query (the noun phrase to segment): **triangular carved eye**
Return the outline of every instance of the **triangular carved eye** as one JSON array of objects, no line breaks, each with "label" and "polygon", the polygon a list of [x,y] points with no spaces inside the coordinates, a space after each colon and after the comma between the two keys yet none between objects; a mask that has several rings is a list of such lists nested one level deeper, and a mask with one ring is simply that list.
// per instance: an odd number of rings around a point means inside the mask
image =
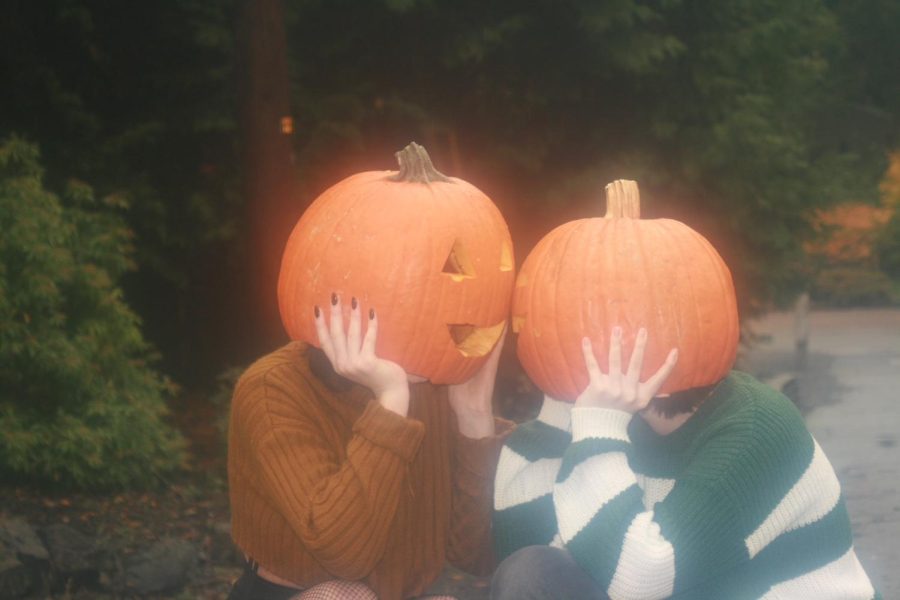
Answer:
[{"label": "triangular carved eye", "polygon": [[442,273],[448,275],[455,281],[460,281],[466,278],[472,278],[476,276],[475,271],[467,251],[459,239],[456,239],[446,260],[442,269]]}]

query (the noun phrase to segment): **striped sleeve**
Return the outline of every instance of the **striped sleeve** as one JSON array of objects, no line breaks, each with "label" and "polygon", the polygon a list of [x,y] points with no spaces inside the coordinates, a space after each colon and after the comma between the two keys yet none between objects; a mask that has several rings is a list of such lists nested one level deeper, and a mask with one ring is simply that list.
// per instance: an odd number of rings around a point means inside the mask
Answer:
[{"label": "striped sleeve", "polygon": [[627,456],[631,443],[627,429],[633,415],[617,410],[583,407],[572,410],[572,443],[565,453],[553,492],[554,503],[562,541],[573,556],[607,591],[611,598],[667,598],[673,594],[675,574],[674,550],[671,543],[663,536],[651,510],[644,510],[643,495],[637,477],[629,465]]},{"label": "striped sleeve", "polygon": [[493,528],[496,554],[499,561],[524,546],[550,544],[557,536],[557,526],[552,495],[553,487],[562,461],[562,457],[571,440],[570,427],[571,405],[545,397],[540,413],[536,420],[521,425],[510,435],[501,451],[495,481]]}]

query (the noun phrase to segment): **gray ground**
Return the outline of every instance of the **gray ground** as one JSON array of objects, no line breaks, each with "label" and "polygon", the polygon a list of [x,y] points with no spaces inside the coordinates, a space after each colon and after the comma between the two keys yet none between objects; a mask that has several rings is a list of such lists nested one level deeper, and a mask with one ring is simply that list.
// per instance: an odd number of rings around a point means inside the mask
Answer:
[{"label": "gray ground", "polygon": [[852,521],[858,557],[886,599],[900,598],[900,476],[900,448],[898,444],[900,421],[900,309],[865,310],[815,311],[810,314],[809,353],[804,365],[794,353],[794,316],[790,313],[773,313],[751,324],[752,332],[761,337],[741,358],[740,366],[780,386],[798,403],[805,414],[808,426],[828,456],[840,479]]}]

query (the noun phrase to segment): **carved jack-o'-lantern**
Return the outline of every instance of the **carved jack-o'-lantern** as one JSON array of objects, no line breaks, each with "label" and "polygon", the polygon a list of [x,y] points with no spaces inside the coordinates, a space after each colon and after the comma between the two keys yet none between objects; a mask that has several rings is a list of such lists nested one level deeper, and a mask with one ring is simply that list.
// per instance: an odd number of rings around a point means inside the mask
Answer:
[{"label": "carved jack-o'-lantern", "polygon": [[719,254],[704,237],[681,222],[669,219],[641,220],[637,183],[621,180],[607,186],[607,216],[573,221],[552,230],[537,244],[522,266],[514,293],[512,329],[518,333],[517,352],[523,367],[538,387],[556,399],[573,401],[589,382],[580,344],[584,335],[590,338],[601,369],[608,367],[609,336],[614,326],[622,327],[625,365],[640,327],[646,328],[649,335],[641,379],[646,379],[661,366],[671,347],[679,348],[678,364],[659,392],[674,392],[712,384],[730,371],[736,357],[739,329],[735,293],[730,272]]},{"label": "carved jack-o'-lantern", "polygon": [[436,172],[425,150],[413,142],[397,155],[401,171],[364,172],[348,177],[321,194],[304,213],[290,236],[282,260],[278,291],[281,318],[290,337],[318,345],[313,318],[314,306],[329,307],[332,292],[341,296],[345,312],[349,316],[350,297],[357,297],[364,311],[374,307],[380,320],[376,354],[399,364],[410,374],[422,376],[437,384],[458,383],[472,376],[498,341],[508,313],[514,281],[514,260],[510,236],[504,219],[490,199],[471,184]]}]

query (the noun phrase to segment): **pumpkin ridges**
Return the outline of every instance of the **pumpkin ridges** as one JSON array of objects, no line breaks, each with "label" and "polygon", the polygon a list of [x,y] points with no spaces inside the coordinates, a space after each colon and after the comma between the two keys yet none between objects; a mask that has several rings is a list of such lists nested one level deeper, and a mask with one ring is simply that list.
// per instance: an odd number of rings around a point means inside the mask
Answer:
[{"label": "pumpkin ridges", "polygon": [[[695,282],[690,270],[691,258],[686,254],[684,244],[690,243],[682,238],[684,231],[677,222],[665,219],[661,219],[654,223],[657,227],[658,244],[671,252],[672,259],[677,285],[664,293],[660,306],[671,306],[669,313],[659,320],[671,319],[675,328],[674,340],[669,338],[651,340],[652,349],[648,349],[648,355],[657,369],[661,363],[664,346],[666,353],[674,344],[679,347],[679,362],[661,391],[665,393],[672,391],[672,387],[682,387],[681,381],[692,366],[698,364],[699,353],[704,349],[696,340],[697,333],[696,328],[703,326],[696,295]],[[647,369],[643,376],[653,372]]]},{"label": "pumpkin ridges", "polygon": [[[698,294],[724,299],[729,296],[729,288],[722,284],[722,278],[727,271],[727,267],[709,243],[702,236],[696,235],[688,237],[680,236],[694,246],[690,252],[693,268],[687,270],[696,324],[692,327],[688,324],[688,330],[696,339],[687,339],[682,342],[682,346],[694,347],[696,351],[693,357],[687,357],[680,372],[677,366],[666,388],[670,389],[677,387],[684,389],[712,383],[712,379],[723,370],[723,364],[732,363],[727,358],[727,353],[721,348],[714,353],[708,350],[709,343],[720,339],[722,347],[735,337],[727,334],[733,329],[728,324],[728,318],[723,309],[729,309],[726,305],[718,305],[706,315],[699,310],[700,302],[696,299]],[[698,271],[715,273],[717,285],[712,286],[707,279],[703,279],[704,290],[693,274]],[[680,234],[676,232],[687,228],[679,222],[666,219],[661,221],[673,237]],[[681,261],[685,260],[685,248],[680,245]],[[689,367],[694,375],[688,376],[683,370]],[[699,264],[705,257],[707,265]]]},{"label": "pumpkin ridges", "polygon": [[[566,304],[560,301],[560,295],[564,291],[561,286],[554,286],[555,293],[553,297],[552,314],[556,314],[562,320],[561,327],[550,329],[555,334],[554,343],[558,351],[563,356],[565,361],[570,364],[577,364],[578,357],[574,356],[571,347],[563,342],[565,338],[564,332],[565,326],[574,327],[576,320],[580,320],[580,309],[576,315],[564,314],[562,307]],[[567,256],[573,245],[579,241],[580,235],[584,230],[583,223],[572,229],[566,237],[564,242],[558,250],[558,255]],[[572,263],[564,261],[559,261],[558,270],[559,270],[558,279],[566,279],[565,274],[566,270],[572,267]],[[577,387],[577,382],[575,374],[570,368],[563,371],[568,377],[570,385]],[[577,275],[572,282],[576,289],[568,291],[578,294],[577,286],[581,285],[584,278]],[[583,361],[583,354],[580,359]]]},{"label": "pumpkin ridges", "polygon": [[[638,320],[644,322],[637,322],[627,323],[624,327],[623,335],[628,336],[628,344],[623,344],[623,365],[629,359],[634,346],[634,335],[639,328],[643,327],[650,331],[657,329],[655,315],[650,315],[646,313]],[[648,263],[645,251],[645,237],[646,233],[643,228],[633,227],[631,232],[636,250],[634,254],[637,263],[635,271],[641,273],[649,273],[652,266]],[[658,288],[652,284],[645,287],[644,293],[651,297],[651,306],[658,305]],[[646,359],[642,368],[641,379],[646,378],[645,374],[654,362]]]},{"label": "pumpkin ridges", "polygon": [[[727,297],[727,291],[734,288],[730,278],[730,274],[724,262],[708,241],[704,238],[697,236],[695,242],[699,248],[698,253],[706,257],[712,271],[716,273],[716,278],[715,282],[710,281],[710,293],[722,298]],[[727,328],[727,322],[732,319],[737,320],[736,308],[731,303],[722,303],[715,311],[711,311],[712,318],[708,322],[707,326],[710,330],[728,332],[734,334],[738,329]],[[733,362],[736,355],[737,341],[736,335],[722,336],[718,336],[720,343],[715,354],[720,364]],[[706,364],[706,369],[703,373],[703,379],[708,380],[714,377],[717,371],[715,364],[711,362]],[[715,336],[710,335],[709,339],[715,340]],[[727,274],[728,280],[724,280]]]},{"label": "pumpkin ridges", "polygon": [[[340,217],[333,217],[319,225],[318,238],[323,239],[325,244],[330,244],[334,239],[336,230],[354,207],[366,199],[360,194],[353,194],[348,197],[339,193],[342,189],[341,184],[356,185],[374,180],[384,172],[367,172],[354,175],[329,189],[312,204],[294,228],[304,228],[308,222],[315,222],[320,212],[338,200],[342,204],[346,205],[346,209]],[[314,327],[311,319],[307,320],[304,315],[289,310],[290,323],[285,323],[289,330],[301,329],[307,332],[307,337],[314,336]],[[310,251],[315,248],[315,244],[305,244],[300,241],[295,241],[292,234],[289,240],[284,256],[294,249],[290,242],[300,246],[301,253],[292,259],[298,264],[305,265],[309,262]],[[291,271],[286,284],[291,291],[288,297],[296,297],[299,291],[307,285],[301,268]],[[330,301],[326,296],[315,301],[320,307],[325,308]],[[322,270],[329,268],[321,266],[321,260],[316,271],[321,277]],[[326,232],[321,232],[321,227],[329,226]],[[326,251],[323,255],[328,256]],[[332,290],[338,292],[343,290]]]},{"label": "pumpkin ridges", "polygon": [[[728,290],[733,289],[733,282],[730,271],[724,261],[709,241],[704,238],[699,238],[704,248],[710,261],[720,267],[716,272],[722,297],[727,297]],[[732,335],[722,338],[722,346],[716,355],[730,358],[724,359],[731,364],[736,358],[739,335],[739,330],[730,330]],[[721,322],[716,325],[725,328],[730,320],[738,321],[736,301],[724,304],[722,312],[717,313]]]},{"label": "pumpkin ridges", "polygon": [[[638,327],[646,327],[651,336],[642,375],[645,379],[661,365],[673,345],[682,349],[682,358],[662,392],[674,391],[711,383],[730,369],[737,340],[737,316],[728,269],[707,240],[682,223],[669,220],[641,220],[629,218],[607,218],[576,221],[553,230],[539,242],[524,263],[520,276],[525,287],[515,289],[514,316],[526,315],[518,337],[520,361],[541,389],[558,399],[573,400],[587,382],[580,350],[580,337],[586,334],[591,337],[600,367],[608,368],[609,335],[614,324],[623,326],[623,363],[631,356]],[[575,223],[583,223],[584,232],[575,232]],[[540,339],[533,334],[539,328],[543,330]],[[547,262],[564,265],[557,270]]]},{"label": "pumpkin ridges", "polygon": [[[530,276],[531,281],[543,280],[544,276],[543,269],[558,268],[561,263],[559,247],[563,240],[572,234],[580,225],[582,221],[573,221],[560,226],[555,229],[542,240],[535,249],[535,260],[532,264]],[[554,380],[549,370],[566,365],[545,365],[545,356],[552,355],[545,347],[545,332],[540,330],[540,339],[534,335],[534,326],[528,331],[523,331],[526,344],[527,354],[534,358],[534,362],[541,371],[541,378],[545,387]],[[527,318],[533,321],[547,318],[544,314],[545,310],[544,303],[545,298],[542,293],[549,294],[550,290],[544,291],[529,284],[522,293],[527,300]],[[526,268],[523,264],[523,274]],[[548,314],[553,315],[552,309]],[[520,343],[524,337],[520,336]],[[520,355],[520,359],[527,360]],[[546,390],[554,393],[554,390]]]},{"label": "pumpkin ridges", "polygon": [[[716,363],[712,361],[701,362],[702,349],[698,341],[697,348],[696,357],[692,363],[697,374],[694,380],[689,383],[693,386],[698,381],[706,377]],[[704,322],[704,315],[700,312],[698,304],[694,302],[694,306],[696,314],[698,335],[701,339],[711,340],[716,338],[704,329],[711,329],[715,324],[715,319],[708,319]],[[699,249],[700,256],[697,256],[698,253],[695,249],[692,254],[694,262],[699,262],[701,257],[705,254],[705,249],[696,238],[690,238],[691,243],[693,243],[694,247]],[[700,283],[691,278],[691,289],[694,297],[704,291],[699,289]]]},{"label": "pumpkin ridges", "polygon": [[[593,233],[590,226],[590,220],[582,223],[573,233],[573,237],[576,233],[578,237],[578,244],[576,251],[579,255],[597,251],[597,244],[593,242]],[[582,336],[588,331],[591,320],[591,303],[583,303],[577,313],[576,322],[572,324],[574,331],[569,335]],[[592,278],[588,277],[583,266],[579,265],[577,269],[578,273],[574,280],[577,287],[575,291],[578,297],[587,298],[593,297],[593,290],[589,289],[592,283]],[[587,383],[586,372],[582,380],[580,369],[572,373],[570,386],[574,389],[581,389]],[[584,362],[583,353],[579,345],[570,349],[570,353],[575,352],[574,356],[570,355],[569,361],[575,361],[572,365],[578,365]],[[607,307],[600,307],[602,311]]]},{"label": "pumpkin ridges", "polygon": [[[688,302],[682,295],[676,299],[682,306],[678,311],[679,315],[686,315],[690,312],[696,324],[694,328],[688,323],[681,323],[685,330],[678,342],[681,347],[691,350],[691,352],[679,349],[679,359],[684,354],[685,362],[696,369],[696,365],[701,365],[701,355],[704,349],[702,344],[695,337],[702,336],[702,332],[698,331],[702,326],[703,320],[697,296],[697,283],[694,276],[693,269],[681,269],[687,282],[685,291],[691,295]],[[683,241],[680,231],[672,231],[677,226],[675,221],[661,220],[660,225],[668,234],[670,239],[668,247],[674,249],[678,254],[678,262],[682,265],[692,264],[685,251],[684,244],[693,241],[693,237]],[[670,379],[669,387],[676,384],[685,371],[684,367],[679,371],[677,364]],[[685,339],[686,335],[691,338]]]},{"label": "pumpkin ridges", "polygon": [[[532,293],[532,303],[530,311],[536,319],[542,317],[544,312],[553,312],[552,308],[547,308],[546,304],[550,304],[549,294],[552,290],[546,290],[547,296]],[[536,356],[541,356],[541,351],[539,344],[546,347],[551,344],[548,337],[551,333],[542,328],[539,330],[540,336],[532,340],[535,347],[533,349]],[[535,272],[536,279],[543,276],[544,270],[555,269],[558,271],[560,265],[554,264],[538,263],[538,268]],[[552,244],[546,251],[553,256],[558,255],[557,247],[566,237],[560,237],[554,239]],[[532,321],[532,327],[534,327],[534,321]]]},{"label": "pumpkin ridges", "polygon": [[[503,218],[488,197],[463,180],[422,184],[397,183],[387,180],[391,172],[369,172],[352,176],[326,190],[299,220],[286,247],[279,292],[283,320],[292,337],[318,345],[312,319],[312,302],[327,309],[331,290],[345,296],[345,320],[349,314],[349,295],[355,295],[363,305],[377,308],[385,336],[379,338],[379,355],[399,361],[412,373],[429,376],[419,369],[437,353],[448,357],[437,357],[443,365],[432,380],[458,378],[474,373],[481,360],[452,361],[461,356],[451,340],[445,323],[429,322],[427,316],[439,310],[456,315],[465,315],[472,324],[482,327],[476,315],[497,315],[497,322],[505,317],[515,274],[511,271],[498,271],[502,246],[513,246]],[[481,229],[470,236],[470,247],[477,250],[475,259],[487,264],[496,260],[498,270],[463,288],[453,297],[449,283],[439,276],[438,247],[453,244],[453,232],[468,224]],[[315,282],[307,276],[314,264],[321,263]],[[347,256],[346,260],[333,260],[323,252]],[[349,240],[359,237],[355,250],[348,250]],[[367,230],[365,220],[380,231]],[[422,335],[412,335],[416,328],[426,330]],[[302,307],[309,303],[309,316]],[[438,220],[444,214],[448,223]]]}]

